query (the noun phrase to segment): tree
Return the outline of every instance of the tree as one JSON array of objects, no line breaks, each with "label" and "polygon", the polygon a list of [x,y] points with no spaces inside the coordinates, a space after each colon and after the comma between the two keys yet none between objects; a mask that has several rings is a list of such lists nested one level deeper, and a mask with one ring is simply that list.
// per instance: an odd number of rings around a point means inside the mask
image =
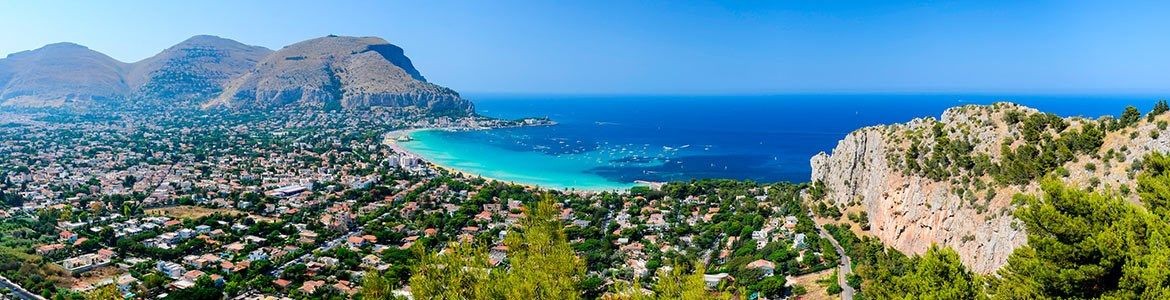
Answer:
[{"label": "tree", "polygon": [[119,292],[116,285],[112,284],[108,284],[92,291],[85,295],[85,300],[99,300],[120,299],[123,297]]},{"label": "tree", "polygon": [[385,275],[375,270],[367,270],[365,275],[362,280],[362,287],[361,291],[362,299],[389,299],[392,294],[392,285]]},{"label": "tree", "polygon": [[568,242],[559,217],[559,210],[549,193],[532,209],[526,209],[526,216],[521,219],[517,227],[510,230],[503,243],[509,247],[507,269],[493,268],[483,247],[460,242],[441,253],[427,255],[413,271],[410,281],[412,292],[416,298],[427,299],[441,298],[450,299],[576,299],[580,298],[579,283],[584,277],[584,261],[577,256]]},{"label": "tree", "polygon": [[1166,100],[1162,99],[1163,100],[1158,100],[1152,110],[1148,114],[1147,121],[1152,122],[1155,117],[1164,113],[1170,110],[1170,105],[1168,105]]},{"label": "tree", "polygon": [[1141,116],[1140,111],[1136,107],[1132,106],[1127,106],[1115,124],[1114,130],[1130,126],[1140,120]]},{"label": "tree", "polygon": [[491,282],[493,271],[486,253],[482,247],[478,247],[468,244],[460,243],[444,252],[429,254],[412,270],[412,275],[409,281],[413,297],[420,299],[492,299],[493,289],[498,283]]},{"label": "tree", "polygon": [[542,201],[536,204],[535,209],[529,209],[526,215],[519,223],[519,227],[510,231],[504,241],[509,249],[509,270],[504,278],[503,297],[509,299],[576,299],[580,297],[576,284],[583,279],[585,269],[583,260],[577,256],[572,247],[567,241],[563,225],[559,219],[560,211],[551,194],[545,194]]},{"label": "tree", "polygon": [[[1079,190],[1052,179],[1043,181],[1041,194],[1037,196],[1020,195],[1014,200],[1022,204],[1015,214],[1024,224],[1028,235],[1028,245],[1016,249],[1009,258],[1008,265],[999,271],[1000,279],[994,282],[994,298],[1007,299],[1067,298],[1164,299],[1170,296],[1170,273],[1164,267],[1170,263],[1170,227],[1167,222],[1144,208],[1117,197]],[[1142,174],[1147,183],[1167,180],[1165,175]],[[1142,193],[1153,196],[1158,193]]]},{"label": "tree", "polygon": [[696,264],[694,271],[689,274],[685,273],[685,266],[676,264],[669,270],[660,269],[657,281],[655,283],[653,289],[656,293],[657,299],[706,299],[710,297],[706,290],[706,284],[703,277],[706,269],[701,265]]},{"label": "tree", "polygon": [[763,295],[767,296],[770,298],[780,298],[784,295],[786,281],[783,276],[771,276],[773,277],[768,277],[761,281],[757,285],[757,291]]},{"label": "tree", "polygon": [[1143,172],[1139,177],[1137,181],[1138,185],[1136,189],[1143,203],[1147,205],[1151,211],[1165,218],[1170,215],[1170,156],[1160,153],[1155,152],[1148,155],[1142,160]]}]

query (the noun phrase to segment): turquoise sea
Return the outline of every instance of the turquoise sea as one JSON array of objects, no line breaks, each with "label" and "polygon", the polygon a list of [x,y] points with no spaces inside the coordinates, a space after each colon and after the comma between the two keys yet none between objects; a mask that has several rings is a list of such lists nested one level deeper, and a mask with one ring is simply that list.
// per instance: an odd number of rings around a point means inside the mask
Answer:
[{"label": "turquoise sea", "polygon": [[598,190],[624,189],[635,185],[635,180],[668,181],[713,178],[749,179],[764,182],[784,181],[805,182],[810,176],[809,158],[821,151],[830,151],[842,137],[853,130],[865,126],[908,121],[916,117],[939,116],[947,108],[960,105],[1011,101],[1061,115],[1097,117],[1118,114],[1129,104],[1147,112],[1159,97],[1146,95],[950,95],[841,94],[829,95],[721,96],[587,96],[471,95],[479,113],[494,117],[511,118],[547,116],[558,122],[555,126],[469,131],[422,131],[412,134],[414,141],[402,143],[404,147],[437,164],[490,178],[557,189]]}]

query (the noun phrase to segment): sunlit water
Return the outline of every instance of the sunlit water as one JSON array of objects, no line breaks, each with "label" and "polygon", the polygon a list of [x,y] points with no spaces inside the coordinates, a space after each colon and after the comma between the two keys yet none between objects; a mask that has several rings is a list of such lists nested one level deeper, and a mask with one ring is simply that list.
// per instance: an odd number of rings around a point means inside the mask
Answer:
[{"label": "sunlit water", "polygon": [[636,180],[667,181],[713,178],[749,179],[763,182],[786,181],[807,181],[810,175],[809,158],[821,151],[830,151],[846,133],[864,126],[908,121],[916,117],[938,117],[946,108],[966,104],[984,104],[1008,100],[1065,116],[1074,115],[1096,117],[1120,113],[1126,105],[1134,105],[1146,112],[1158,98],[1151,96],[887,95],[809,95],[684,97],[648,96],[486,96],[472,97],[480,113],[501,118],[548,116],[560,124],[553,126],[471,131],[420,131],[402,146],[439,165],[491,178],[558,189],[600,190],[621,189],[633,186]]}]

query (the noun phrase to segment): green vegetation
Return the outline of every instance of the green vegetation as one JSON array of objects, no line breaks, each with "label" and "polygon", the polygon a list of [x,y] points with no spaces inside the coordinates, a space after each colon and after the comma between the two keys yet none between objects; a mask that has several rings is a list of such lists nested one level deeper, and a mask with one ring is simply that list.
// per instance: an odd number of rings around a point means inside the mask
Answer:
[{"label": "green vegetation", "polygon": [[[1000,148],[1000,158],[995,162],[987,154],[976,154],[970,134],[961,134],[955,138],[942,122],[936,122],[929,132],[912,133],[909,139],[910,143],[903,155],[902,164],[905,171],[923,176],[938,181],[957,178],[977,178],[988,174],[1001,184],[1026,184],[1042,177],[1082,154],[1090,154],[1101,148],[1106,130],[1116,130],[1132,125],[1140,119],[1140,112],[1129,106],[1118,121],[1081,121],[1078,127],[1052,113],[1027,113],[1017,110],[1009,110],[1004,113],[1003,122],[1019,130],[1019,138],[1002,141]],[[923,141],[924,137],[931,137],[931,147],[925,147]]]},{"label": "green vegetation", "polygon": [[1143,159],[1145,171],[1139,178],[1137,190],[1144,206],[1136,205],[1113,195],[1085,191],[1070,187],[1054,180],[1047,180],[1042,185],[1043,194],[1036,196],[1019,195],[1016,200],[1022,205],[1015,214],[1025,225],[1028,232],[1028,245],[1017,249],[1009,259],[1009,264],[1000,271],[1001,278],[995,289],[996,298],[1061,298],[1160,299],[1170,297],[1170,279],[1164,267],[1170,262],[1170,225],[1167,221],[1170,190],[1169,159],[1164,154],[1153,154]]},{"label": "green vegetation", "polygon": [[1092,192],[1070,187],[1053,178],[1042,180],[1040,195],[1017,195],[1014,200],[1019,206],[1015,213],[1028,233],[1028,244],[1015,250],[995,278],[976,276],[963,267],[954,251],[933,246],[923,255],[908,257],[892,249],[884,249],[880,242],[868,237],[859,238],[838,226],[826,226],[848,251],[854,260],[856,270],[862,280],[859,298],[868,299],[909,298],[938,299],[1091,299],[1162,299],[1170,297],[1170,278],[1165,268],[1170,262],[1170,157],[1163,154],[1152,154],[1143,159],[1143,173],[1139,176],[1136,190],[1144,205],[1135,204],[1109,193]]},{"label": "green vegetation", "polygon": [[581,294],[578,290],[578,284],[584,277],[584,262],[576,256],[566,239],[562,224],[557,217],[559,211],[551,195],[546,195],[544,200],[537,204],[520,223],[519,229],[510,230],[505,241],[509,256],[507,268],[494,268],[489,261],[487,253],[481,248],[465,243],[459,243],[448,253],[428,254],[416,268],[410,282],[414,296],[423,299],[578,299]]}]

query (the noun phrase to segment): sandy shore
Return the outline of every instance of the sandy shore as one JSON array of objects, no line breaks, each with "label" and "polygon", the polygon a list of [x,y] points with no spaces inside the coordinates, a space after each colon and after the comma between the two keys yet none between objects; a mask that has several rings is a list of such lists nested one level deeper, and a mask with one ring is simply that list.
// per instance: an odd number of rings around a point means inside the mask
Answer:
[{"label": "sandy shore", "polygon": [[413,152],[400,144],[399,138],[405,137],[409,138],[414,133],[426,130],[442,130],[433,128],[427,129],[419,129],[407,129],[391,131],[384,136],[383,144],[388,146],[397,153],[402,153],[411,155],[417,157],[425,162],[429,166],[454,174],[459,177],[470,178],[482,177],[486,180],[502,182],[524,186],[527,188],[536,190],[545,189],[537,185],[521,183],[495,178],[488,177],[435,163],[427,159],[423,156]]},{"label": "sandy shore", "polygon": [[[414,128],[391,131],[384,136],[383,143],[395,151],[395,152],[409,154],[419,158],[426,162],[428,166],[443,170],[461,177],[470,178],[480,177],[490,181],[495,181],[524,186],[530,189],[537,190],[555,190],[580,194],[590,194],[604,192],[611,192],[628,193],[629,189],[621,190],[617,190],[601,189],[597,190],[581,189],[556,189],[544,187],[538,185],[490,177],[438,164],[427,159],[423,156],[413,152],[400,144],[399,139],[403,137],[408,137],[417,132],[427,130],[443,130],[440,128]],[[647,185],[653,187],[660,187],[662,183],[639,181],[637,185]]]}]

